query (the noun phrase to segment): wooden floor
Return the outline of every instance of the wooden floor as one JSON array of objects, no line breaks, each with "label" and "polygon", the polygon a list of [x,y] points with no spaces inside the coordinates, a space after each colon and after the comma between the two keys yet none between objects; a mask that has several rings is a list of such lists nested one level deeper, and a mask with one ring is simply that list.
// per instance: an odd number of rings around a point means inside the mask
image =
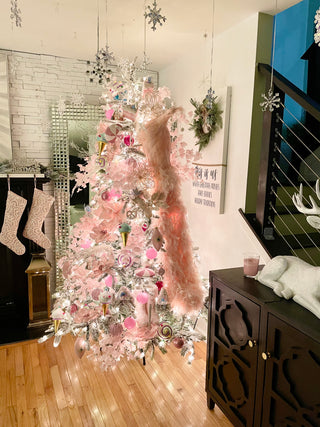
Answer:
[{"label": "wooden floor", "polygon": [[157,351],[154,360],[147,359],[146,367],[139,361],[121,361],[115,368],[103,373],[99,366],[84,356],[80,361],[76,356],[73,349],[74,338],[66,335],[58,348],[53,348],[52,341],[41,344],[31,341],[0,347],[0,427],[23,426],[50,426],[54,427],[85,426],[192,426],[196,427],[207,426],[232,427],[231,423],[227,420],[217,406],[212,412],[208,410],[206,404],[206,394],[204,389],[205,373],[205,358],[206,348],[205,343],[197,343],[196,348],[196,358],[190,366],[186,359],[181,357],[178,350],[171,346],[166,356]]}]

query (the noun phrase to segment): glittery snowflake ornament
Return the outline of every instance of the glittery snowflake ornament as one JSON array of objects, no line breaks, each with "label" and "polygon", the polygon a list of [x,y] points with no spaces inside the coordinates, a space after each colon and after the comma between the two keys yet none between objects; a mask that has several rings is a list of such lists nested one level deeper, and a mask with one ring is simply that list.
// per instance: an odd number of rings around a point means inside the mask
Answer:
[{"label": "glittery snowflake ornament", "polygon": [[92,63],[88,60],[87,64],[92,66],[91,70],[87,70],[87,72],[90,76],[90,81],[93,82],[96,78],[100,84],[110,81],[109,80],[112,72],[109,66],[115,59],[114,54],[110,50],[109,46],[107,46],[99,50],[96,54],[96,62]]},{"label": "glittery snowflake ornament", "polygon": [[14,76],[16,75],[16,72],[18,68],[19,64],[18,60],[12,55],[8,57],[9,63],[9,70],[11,75]]},{"label": "glittery snowflake ornament", "polygon": [[17,27],[21,27],[22,20],[21,15],[21,11],[19,7],[18,6],[18,0],[11,0],[11,11],[10,18],[13,24],[14,22],[16,26]]},{"label": "glittery snowflake ornament", "polygon": [[71,94],[71,103],[74,107],[78,108],[84,105],[84,95],[80,93],[75,93]]},{"label": "glittery snowflake ornament", "polygon": [[262,106],[262,111],[266,111],[268,110],[271,112],[273,112],[275,108],[279,108],[280,106],[280,100],[279,93],[275,93],[274,95],[272,88],[271,87],[268,91],[268,92],[266,95],[265,93],[261,95],[264,99],[264,101],[260,103],[261,108]]},{"label": "glittery snowflake ornament", "polygon": [[158,6],[156,0],[154,0],[153,4],[151,5],[154,7],[148,6],[147,5],[149,12],[145,12],[145,18],[149,18],[149,20],[148,24],[152,24],[151,28],[154,32],[156,30],[156,26],[158,23],[161,27],[166,20],[166,17],[161,15],[161,8],[157,9]]},{"label": "glittery snowflake ornament", "polygon": [[316,45],[317,43],[320,48],[320,8],[319,8],[316,13],[314,23],[315,21],[315,31],[314,38]]},{"label": "glittery snowflake ornament", "polygon": [[99,50],[96,54],[96,62],[101,61],[107,64],[108,64],[112,63],[115,59],[113,52],[111,52],[109,46],[106,46],[106,47]]}]

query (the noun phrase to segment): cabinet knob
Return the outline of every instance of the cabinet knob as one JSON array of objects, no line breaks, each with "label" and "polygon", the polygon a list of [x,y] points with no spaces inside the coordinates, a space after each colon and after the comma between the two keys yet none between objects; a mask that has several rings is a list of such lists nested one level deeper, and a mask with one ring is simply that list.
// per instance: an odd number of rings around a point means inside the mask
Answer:
[{"label": "cabinet knob", "polygon": [[248,346],[251,348],[255,347],[257,344],[256,340],[248,340]]},{"label": "cabinet knob", "polygon": [[264,360],[268,360],[267,359],[271,358],[271,353],[269,352],[262,352],[262,355],[261,355]]}]

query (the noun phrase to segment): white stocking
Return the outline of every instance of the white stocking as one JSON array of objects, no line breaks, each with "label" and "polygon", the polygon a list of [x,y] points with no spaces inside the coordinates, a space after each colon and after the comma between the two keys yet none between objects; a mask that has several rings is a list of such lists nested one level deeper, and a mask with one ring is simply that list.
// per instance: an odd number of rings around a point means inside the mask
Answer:
[{"label": "white stocking", "polygon": [[38,245],[45,249],[50,248],[51,244],[50,240],[45,236],[41,229],[44,220],[47,215],[54,200],[53,197],[36,188],[35,187],[34,192],[33,199],[27,223],[23,232],[23,236],[33,241]]},{"label": "white stocking", "polygon": [[5,245],[14,252],[18,255],[22,255],[25,253],[25,249],[24,245],[20,242],[16,236],[20,220],[26,205],[27,200],[20,196],[14,193],[9,190],[6,203],[6,209],[2,229],[0,235],[0,242]]}]

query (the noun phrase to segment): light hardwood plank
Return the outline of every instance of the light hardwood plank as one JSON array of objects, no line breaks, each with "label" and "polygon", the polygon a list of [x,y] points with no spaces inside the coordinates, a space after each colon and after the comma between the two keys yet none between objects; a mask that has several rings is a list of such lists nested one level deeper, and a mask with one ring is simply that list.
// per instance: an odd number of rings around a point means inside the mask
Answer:
[{"label": "light hardwood plank", "polygon": [[65,336],[58,348],[53,348],[51,340],[42,344],[32,341],[0,347],[0,426],[9,427],[21,426],[40,427],[113,427],[143,427],[148,426],[179,427],[233,427],[217,406],[213,411],[207,410],[205,389],[206,343],[197,343],[195,360],[189,365],[186,358],[181,357],[178,350],[171,346],[167,347],[167,356],[156,350],[153,362],[147,358],[147,363],[144,367],[141,361],[129,361],[122,359],[118,365],[106,372],[102,372],[99,365],[85,356],[79,361],[74,352],[74,337]]},{"label": "light hardwood plank", "polygon": [[0,420],[4,419],[6,411],[6,405],[7,401],[6,396],[8,390],[7,389],[7,383],[6,379],[7,371],[6,367],[7,361],[7,351],[5,348],[1,349],[0,347]]}]

